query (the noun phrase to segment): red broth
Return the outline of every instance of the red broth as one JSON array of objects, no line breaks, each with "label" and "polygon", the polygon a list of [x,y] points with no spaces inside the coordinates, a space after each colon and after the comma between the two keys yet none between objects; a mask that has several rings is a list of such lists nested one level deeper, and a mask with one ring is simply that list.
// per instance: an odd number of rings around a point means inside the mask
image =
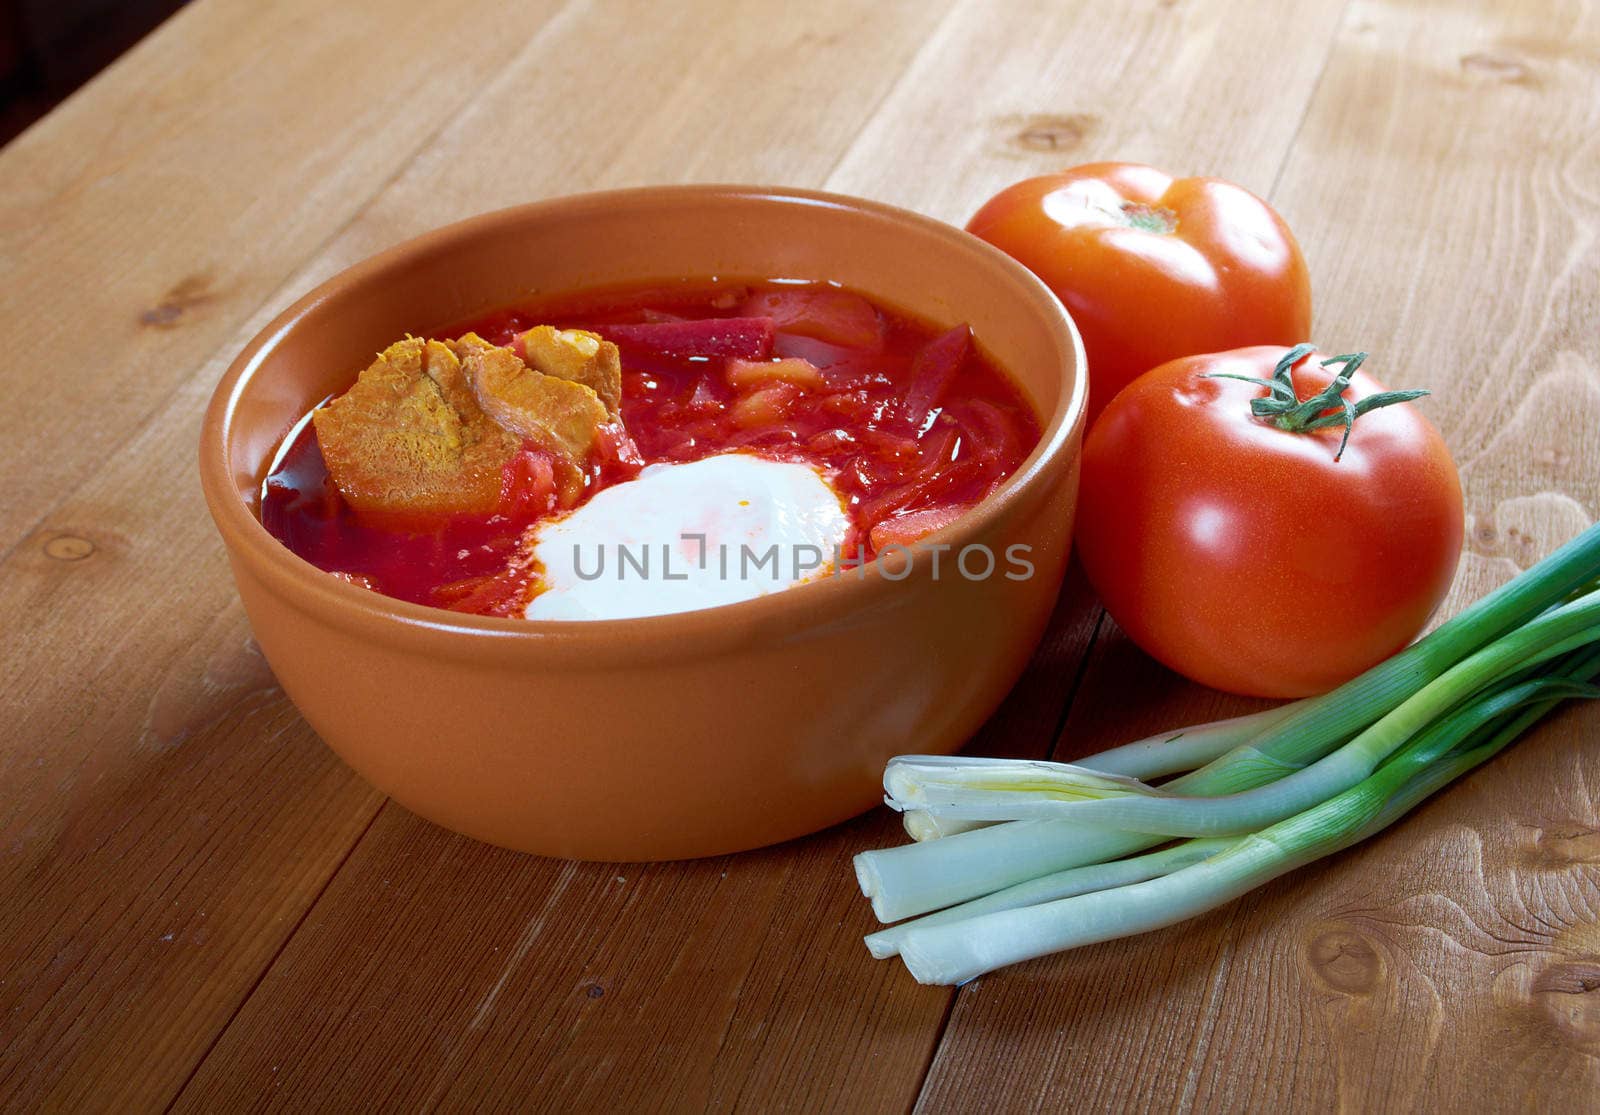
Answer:
[{"label": "red broth", "polygon": [[[623,359],[623,420],[645,463],[692,461],[735,449],[775,459],[810,463],[821,469],[846,502],[854,530],[845,551],[869,560],[880,548],[934,529],[979,501],[1018,467],[1040,438],[1039,421],[1007,377],[970,340],[965,326],[945,332],[829,284],[735,283],[708,281],[597,290],[497,312],[446,331],[450,338],[475,331],[493,344],[512,345],[519,333],[539,323],[592,330],[618,343]],[[372,525],[359,520],[331,483],[310,421],[296,428],[264,485],[260,519],[269,532],[310,563],[399,599],[482,614],[519,614],[533,588],[517,557],[523,532],[551,512],[510,498],[498,515],[456,517],[420,534]],[[808,387],[764,380],[765,362],[792,357],[805,359],[821,373]],[[631,477],[639,466],[610,456],[590,471],[588,493]],[[507,469],[507,493],[521,481]]]}]

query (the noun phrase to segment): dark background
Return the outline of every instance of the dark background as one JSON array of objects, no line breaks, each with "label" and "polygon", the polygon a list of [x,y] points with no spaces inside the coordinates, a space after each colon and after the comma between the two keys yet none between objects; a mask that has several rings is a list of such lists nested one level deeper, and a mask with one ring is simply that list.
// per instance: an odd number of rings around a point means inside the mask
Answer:
[{"label": "dark background", "polygon": [[0,0],[0,144],[5,144],[181,7],[187,0]]}]

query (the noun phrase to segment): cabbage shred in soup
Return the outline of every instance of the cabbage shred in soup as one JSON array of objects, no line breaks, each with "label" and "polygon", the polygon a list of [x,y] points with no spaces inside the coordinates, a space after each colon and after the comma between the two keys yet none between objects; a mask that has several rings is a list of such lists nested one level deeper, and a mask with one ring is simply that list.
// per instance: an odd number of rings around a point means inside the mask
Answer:
[{"label": "cabbage shred in soup", "polygon": [[616,580],[590,588],[551,564],[570,547],[578,556],[577,579],[593,580],[602,542],[650,530],[699,538],[704,567],[706,533],[828,551],[826,559],[786,584],[824,574],[841,553],[868,562],[888,546],[909,544],[960,517],[1015,471],[1040,438],[1039,421],[1007,377],[976,347],[966,325],[942,331],[830,283],[702,281],[598,290],[520,305],[445,331],[446,343],[409,338],[390,347],[347,393],[330,401],[290,435],[262,489],[261,522],[294,552],[329,573],[401,600],[479,614],[572,619],[686,610],[758,595],[774,585],[728,590],[641,578],[631,598]]}]

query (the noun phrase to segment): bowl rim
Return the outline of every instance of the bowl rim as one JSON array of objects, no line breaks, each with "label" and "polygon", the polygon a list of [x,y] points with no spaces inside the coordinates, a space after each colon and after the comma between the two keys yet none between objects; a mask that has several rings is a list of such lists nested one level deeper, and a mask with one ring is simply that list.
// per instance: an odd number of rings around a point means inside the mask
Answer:
[{"label": "bowl rim", "polygon": [[482,213],[402,241],[330,276],[275,317],[246,344],[221,377],[206,408],[199,448],[199,473],[206,503],[234,563],[242,562],[278,596],[309,615],[357,634],[420,643],[419,649],[452,657],[530,653],[546,665],[549,652],[576,654],[573,666],[682,656],[684,641],[701,650],[726,650],[829,623],[886,603],[888,590],[906,590],[909,581],[923,577],[927,562],[914,562],[910,577],[891,581],[868,568],[824,577],[745,601],[686,612],[612,620],[536,620],[457,613],[392,598],[330,577],[271,535],[239,494],[230,458],[240,400],[258,372],[299,323],[327,299],[499,225],[621,207],[679,207],[717,201],[812,206],[857,212],[907,226],[996,267],[1046,311],[1048,328],[1061,348],[1072,352],[1075,373],[1045,421],[1039,441],[1017,470],[967,514],[915,544],[919,547],[946,545],[956,554],[976,536],[990,534],[1045,484],[1085,423],[1088,377],[1081,337],[1068,312],[1050,288],[1018,262],[964,229],[916,212],[869,199],[810,189],[721,183],[635,187],[559,196]]}]

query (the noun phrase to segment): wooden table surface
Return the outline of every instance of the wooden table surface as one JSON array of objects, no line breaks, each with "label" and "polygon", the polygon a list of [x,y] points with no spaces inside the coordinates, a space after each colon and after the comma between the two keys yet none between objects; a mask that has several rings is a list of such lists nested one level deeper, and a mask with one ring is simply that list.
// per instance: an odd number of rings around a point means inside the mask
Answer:
[{"label": "wooden table surface", "polygon": [[[907,1110],[1594,1109],[1600,1082],[1600,709],[1568,709],[1379,839],[1176,929],[1025,965],[953,990],[922,987],[860,945],[873,923],[849,871],[853,852],[901,840],[886,810],[786,846],[706,862],[625,866],[536,860],[458,838],[388,802],[334,759],[287,703],[253,645],[193,473],[200,412],[218,376],[251,333],[320,279],[401,238],[485,209],[596,187],[701,180],[772,182],[862,194],[959,222],[1002,184],[1079,161],[1119,157],[1236,179],[1270,198],[1298,232],[1315,276],[1319,341],[1371,350],[1380,379],[1436,389],[1424,406],[1447,434],[1467,486],[1468,548],[1449,609],[1499,583],[1590,523],[1600,506],[1600,22],[1587,4],[1513,0],[1053,3],[928,0],[661,4],[612,0],[197,1],[0,154],[5,396],[0,435],[0,1105],[30,1109],[422,1108]],[[1035,663],[973,749],[1069,758],[1143,733],[1250,708],[1164,673],[1122,639],[1074,573]]]}]

